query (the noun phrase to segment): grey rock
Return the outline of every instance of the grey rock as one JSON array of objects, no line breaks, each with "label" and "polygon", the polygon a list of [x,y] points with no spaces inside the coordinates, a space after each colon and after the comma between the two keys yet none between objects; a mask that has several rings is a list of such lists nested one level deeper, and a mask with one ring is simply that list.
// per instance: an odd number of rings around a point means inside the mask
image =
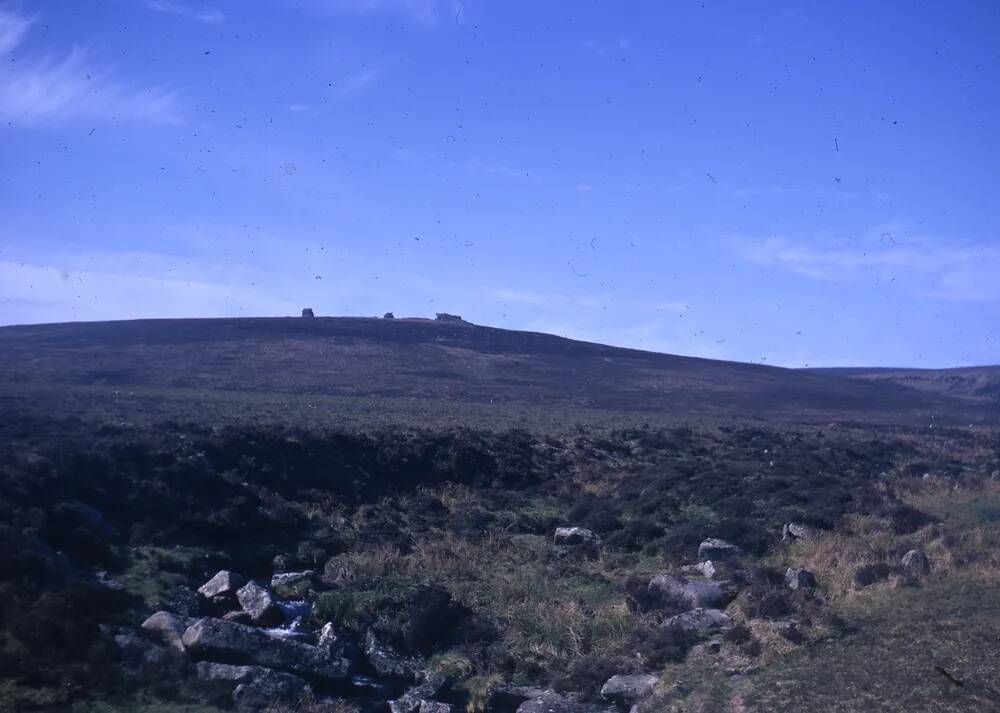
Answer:
[{"label": "grey rock", "polygon": [[603,686],[601,690],[601,696],[611,702],[623,705],[628,705],[650,694],[658,681],[658,677],[651,674],[636,674],[634,675],[616,675],[611,677]]},{"label": "grey rock", "polygon": [[795,523],[788,523],[783,526],[782,536],[782,540],[786,542],[791,542],[797,540],[807,540],[815,538],[815,531],[807,526]]},{"label": "grey rock", "polygon": [[387,678],[406,680],[412,680],[425,668],[423,660],[402,656],[389,644],[380,640],[373,630],[369,629],[366,633],[364,639],[364,652],[365,656],[378,675]]},{"label": "grey rock", "polygon": [[217,573],[207,582],[198,588],[198,593],[207,599],[215,600],[221,598],[235,598],[237,590],[243,585],[244,581],[239,575],[226,570],[222,570]]},{"label": "grey rock", "polygon": [[98,571],[94,573],[96,581],[103,586],[115,591],[124,591],[125,587],[119,582],[109,575],[108,571]]},{"label": "grey rock", "polygon": [[594,704],[579,703],[553,693],[547,693],[540,696],[526,701],[517,708],[517,713],[617,713],[617,709]]},{"label": "grey rock", "polygon": [[703,634],[730,626],[731,622],[728,616],[718,609],[696,608],[692,610],[670,617],[663,623],[664,627],[673,626],[690,633]]},{"label": "grey rock", "polygon": [[332,623],[328,622],[320,630],[317,639],[317,646],[326,649],[336,658],[350,658],[349,654],[354,648],[349,649],[345,638],[338,635]]},{"label": "grey rock", "polygon": [[281,623],[284,617],[282,610],[277,606],[268,590],[251,581],[246,584],[237,591],[237,598],[241,607],[255,624],[269,626]]},{"label": "grey rock", "polygon": [[275,703],[292,703],[311,695],[311,688],[305,680],[297,676],[257,666],[242,666],[205,662],[199,662],[196,667],[196,674],[199,679],[211,682],[223,682],[237,684],[233,693],[233,697],[237,707],[242,710],[257,710],[268,707]]},{"label": "grey rock", "polygon": [[119,651],[120,657],[119,665],[123,673],[127,676],[138,680],[147,679],[151,673],[160,674],[169,668],[178,670],[184,666],[183,657],[173,650],[144,639],[131,632],[122,632],[114,636],[113,640]]},{"label": "grey rock", "polygon": [[435,676],[429,678],[421,684],[411,688],[402,696],[398,699],[389,701],[390,713],[415,713],[423,709],[424,703],[434,703],[433,699],[438,697],[450,687],[451,681],[445,678]]},{"label": "grey rock", "polygon": [[548,691],[535,687],[520,686],[509,684],[501,684],[490,688],[487,695],[485,709],[486,713],[514,713],[520,705],[526,701],[542,696]]},{"label": "grey rock", "polygon": [[221,617],[224,621],[250,625],[252,622],[252,618],[248,612],[241,610],[234,610],[226,613]]},{"label": "grey rock", "polygon": [[446,703],[435,701],[425,700],[420,702],[419,713],[452,713],[452,706]]},{"label": "grey rock", "polygon": [[591,530],[579,527],[558,527],[555,531],[553,541],[554,545],[561,547],[597,548],[600,544],[600,538]]},{"label": "grey rock", "polygon": [[182,638],[183,644],[191,655],[200,659],[230,661],[255,665],[301,675],[307,678],[335,682],[344,680],[348,675],[349,662],[344,659],[334,657],[328,650],[300,642],[275,638],[261,630],[244,625],[211,618],[203,618],[188,628]]},{"label": "grey rock", "polygon": [[387,703],[390,713],[418,713],[421,702],[420,700],[412,700],[404,696],[401,698],[388,701]]},{"label": "grey rock", "polygon": [[700,607],[705,608],[718,608],[725,605],[733,598],[731,592],[719,582],[690,579],[683,576],[666,573],[653,576],[648,585],[649,589],[668,601],[672,604],[689,610]]},{"label": "grey rock", "polygon": [[193,619],[176,615],[165,611],[155,612],[141,624],[141,629],[171,648],[181,652],[185,650],[182,641],[183,634],[194,621]]},{"label": "grey rock", "polygon": [[786,570],[785,577],[785,583],[791,589],[796,590],[801,589],[805,590],[810,589],[815,589],[817,585],[817,581],[815,576],[811,571],[804,569],[791,567]]},{"label": "grey rock", "polygon": [[294,704],[304,699],[311,697],[312,691],[308,683],[300,677],[291,674],[272,671],[255,678],[248,682],[238,684],[233,693],[233,698],[238,710],[256,711],[264,709],[273,710],[273,705],[277,703],[287,703]]},{"label": "grey rock", "polygon": [[718,572],[718,571],[714,563],[710,560],[709,560],[692,565],[686,565],[681,568],[682,573],[698,576],[701,576],[710,579],[714,577]]},{"label": "grey rock", "polygon": [[258,666],[236,665],[203,661],[196,664],[195,669],[196,676],[203,681],[215,682],[220,681],[238,683],[250,681],[256,672],[269,670]]},{"label": "grey rock", "polygon": [[336,633],[334,626],[332,622],[327,622],[320,630],[317,642],[317,646],[329,649],[342,644],[342,640]]},{"label": "grey rock", "polygon": [[901,561],[904,573],[913,577],[917,577],[925,575],[930,572],[930,563],[925,553],[919,549],[911,549],[904,554]]},{"label": "grey rock", "polygon": [[303,308],[301,314],[302,318],[311,318],[315,317],[313,308]]},{"label": "grey rock", "polygon": [[388,705],[390,713],[451,713],[452,709],[450,705],[427,698],[421,697],[420,689],[426,688],[424,685],[412,690],[400,698],[388,701]]},{"label": "grey rock", "polygon": [[698,560],[709,560],[716,559],[721,560],[730,559],[741,556],[743,553],[742,549],[735,545],[720,539],[714,538],[707,538],[699,545],[698,552]]},{"label": "grey rock", "polygon": [[278,596],[290,599],[302,598],[307,594],[314,583],[315,572],[311,569],[306,571],[277,573],[272,576],[271,588]]}]

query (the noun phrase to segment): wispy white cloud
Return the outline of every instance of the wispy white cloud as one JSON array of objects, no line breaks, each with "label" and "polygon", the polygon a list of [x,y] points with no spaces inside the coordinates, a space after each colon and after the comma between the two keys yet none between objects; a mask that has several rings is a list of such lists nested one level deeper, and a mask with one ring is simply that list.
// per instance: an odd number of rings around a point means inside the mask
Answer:
[{"label": "wispy white cloud", "polygon": [[494,298],[503,302],[534,305],[543,304],[552,299],[552,296],[538,293],[526,292],[509,289],[498,289],[491,292]]},{"label": "wispy white cloud", "polygon": [[[331,245],[310,243],[298,234],[258,232],[248,242],[245,226],[221,225],[168,226],[150,250],[84,249],[78,244],[17,233],[0,236],[0,324],[185,316],[200,317],[250,315],[269,316],[297,314],[302,307],[310,306],[325,314],[379,314],[389,308],[403,309],[405,299],[415,303],[413,295],[432,296],[439,292],[434,281],[415,285],[410,273],[379,265]],[[288,259],[292,250],[298,258]]]},{"label": "wispy white cloud", "polygon": [[526,179],[530,175],[527,170],[516,168],[502,164],[489,164],[481,166],[482,171],[488,174],[505,176],[511,178]]},{"label": "wispy white cloud", "polygon": [[222,12],[217,9],[208,7],[196,7],[167,0],[146,0],[146,4],[151,10],[191,18],[209,24],[217,24],[225,21],[226,17]]},{"label": "wispy white cloud", "polygon": [[665,301],[631,298],[621,298],[609,293],[598,293],[579,295],[525,291],[507,288],[500,288],[488,292],[491,298],[509,304],[538,305],[544,304],[575,309],[581,308],[604,311],[609,307],[635,312],[642,312],[652,315],[660,316],[656,313],[681,313],[690,310],[690,305],[682,300]]},{"label": "wispy white cloud", "polygon": [[393,14],[407,19],[419,25],[429,27],[448,22],[461,25],[466,6],[465,0],[305,0],[303,4],[316,11],[329,12],[345,12],[363,16],[382,14]]},{"label": "wispy white cloud", "polygon": [[488,161],[484,161],[477,157],[473,157],[465,163],[465,167],[469,170],[480,172],[490,176],[496,176],[524,181],[540,182],[540,177],[527,168],[500,162]]},{"label": "wispy white cloud", "polygon": [[0,6],[0,58],[4,57],[13,51],[20,43],[34,21],[34,18],[16,14],[7,10]]},{"label": "wispy white cloud", "polygon": [[341,93],[346,95],[354,93],[369,85],[377,79],[381,74],[381,70],[376,68],[367,68],[349,75],[345,78],[340,87]]},{"label": "wispy white cloud", "polygon": [[891,230],[871,231],[879,237],[849,244],[813,243],[794,242],[778,237],[739,243],[739,249],[745,257],[757,264],[779,268],[812,279],[828,281],[846,280],[870,273],[889,279],[902,278],[911,281],[918,296],[955,300],[1000,300],[1000,246],[977,244],[950,246],[922,237],[897,238]]},{"label": "wispy white cloud", "polygon": [[233,272],[195,277],[190,270],[167,268],[168,261],[149,256],[145,258],[119,256],[119,265],[72,266],[0,261],[0,323],[12,324],[72,320],[96,320],[188,316],[230,316],[242,314],[294,314],[297,307],[288,300],[276,298],[271,291],[257,289]]},{"label": "wispy white cloud", "polygon": [[[115,80],[109,70],[96,66],[88,60],[86,49],[73,48],[63,57],[18,57],[16,62],[4,61],[0,74],[0,118],[9,122],[29,125],[86,118],[121,119],[174,123],[179,120],[174,92],[162,87],[135,88]],[[0,8],[0,60],[6,60],[16,54],[34,19]]]}]

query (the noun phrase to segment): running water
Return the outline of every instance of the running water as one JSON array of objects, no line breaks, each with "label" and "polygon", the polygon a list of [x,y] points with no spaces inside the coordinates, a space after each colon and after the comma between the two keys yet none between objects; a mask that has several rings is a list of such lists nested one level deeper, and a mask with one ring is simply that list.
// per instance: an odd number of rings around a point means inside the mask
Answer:
[{"label": "running water", "polygon": [[313,637],[304,625],[311,611],[311,604],[304,600],[295,600],[291,601],[277,600],[277,604],[281,609],[284,615],[284,621],[281,626],[264,629],[266,633],[277,638],[305,641],[310,641]]}]

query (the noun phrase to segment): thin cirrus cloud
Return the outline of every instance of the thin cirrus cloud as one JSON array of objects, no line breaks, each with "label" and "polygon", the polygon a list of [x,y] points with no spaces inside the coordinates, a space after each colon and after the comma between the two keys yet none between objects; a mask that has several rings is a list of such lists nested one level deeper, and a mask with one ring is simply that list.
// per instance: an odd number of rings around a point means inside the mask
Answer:
[{"label": "thin cirrus cloud", "polygon": [[217,24],[225,21],[226,17],[221,11],[213,8],[199,8],[167,0],[146,0],[146,4],[148,8],[155,11],[194,19],[207,24]]},{"label": "thin cirrus cloud", "polygon": [[0,324],[17,324],[72,320],[99,320],[159,317],[236,315],[244,313],[291,314],[294,306],[268,292],[226,280],[198,279],[180,274],[167,273],[160,275],[134,274],[128,270],[80,269],[41,264],[0,261]]},{"label": "thin cirrus cloud", "polygon": [[316,12],[344,12],[364,16],[391,14],[405,18],[418,25],[429,27],[437,25],[448,19],[460,25],[466,4],[461,0],[305,0],[303,4]]},{"label": "thin cirrus cloud", "polygon": [[162,123],[177,123],[179,119],[175,93],[163,87],[136,88],[115,80],[109,70],[94,65],[89,60],[85,49],[74,47],[62,57],[44,56],[38,57],[18,56],[16,62],[8,61],[17,55],[36,18],[22,15],[0,7],[0,61],[4,62],[0,74],[0,118],[12,124],[35,125],[87,118],[139,120]]},{"label": "thin cirrus cloud", "polygon": [[357,92],[374,82],[381,75],[381,70],[374,68],[368,68],[347,76],[341,85],[340,89],[342,94],[347,95]]},{"label": "thin cirrus cloud", "polygon": [[848,280],[869,273],[904,278],[914,285],[918,296],[936,299],[982,301],[1000,299],[1000,283],[995,279],[1000,272],[1000,248],[984,245],[969,245],[958,247],[942,247],[927,239],[911,239],[904,243],[899,242],[888,232],[882,232],[878,243],[866,248],[823,244],[818,245],[795,243],[781,237],[741,242],[738,247],[745,257],[756,264],[783,269],[797,275],[817,280],[830,281]]}]

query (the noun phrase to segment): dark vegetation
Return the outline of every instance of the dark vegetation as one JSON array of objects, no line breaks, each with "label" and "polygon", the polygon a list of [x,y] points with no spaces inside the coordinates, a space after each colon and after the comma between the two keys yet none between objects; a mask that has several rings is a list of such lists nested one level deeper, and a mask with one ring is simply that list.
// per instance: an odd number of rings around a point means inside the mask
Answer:
[{"label": "dark vegetation", "polygon": [[38,325],[0,328],[0,382],[8,399],[43,393],[62,404],[59,413],[85,412],[100,419],[115,414],[131,422],[149,412],[154,423],[167,418],[190,421],[192,402],[201,400],[212,425],[233,421],[283,423],[299,426],[364,421],[365,427],[378,422],[376,412],[391,411],[394,424],[426,423],[429,416],[448,430],[458,423],[543,425],[570,428],[579,422],[594,423],[614,411],[613,422],[631,421],[624,413],[640,414],[637,423],[766,417],[796,421],[863,420],[884,423],[996,423],[1000,412],[995,402],[951,397],[944,393],[908,388],[888,379],[873,382],[816,372],[661,354],[576,341],[545,334],[512,331],[448,321],[360,318],[149,320],[78,324]]},{"label": "dark vegetation", "polygon": [[[937,472],[966,473],[973,465],[926,448],[926,442],[875,431],[758,428],[589,430],[558,436],[456,430],[449,432],[316,433],[209,429],[168,424],[145,432],[28,417],[6,420],[0,461],[2,669],[22,688],[49,687],[69,696],[128,691],[115,648],[100,627],[135,622],[136,610],[185,606],[184,595],[222,567],[265,578],[276,568],[315,568],[326,573],[314,616],[358,634],[371,626],[403,652],[457,665],[466,678],[498,676],[593,696],[608,675],[680,661],[693,643],[684,632],[656,624],[672,612],[640,585],[659,570],[692,561],[701,539],[721,536],[760,557],[779,544],[782,523],[795,521],[830,530],[851,512],[886,517],[897,533],[912,532],[931,518],[894,496],[892,481],[914,461]],[[781,588],[782,571],[759,568],[751,571],[739,605],[748,618],[779,618],[805,606]],[[589,527],[605,537],[601,561],[559,558],[548,545],[554,527],[568,523]],[[967,448],[981,445],[975,436],[958,432],[941,436]],[[122,592],[93,580],[98,569],[127,584]],[[429,546],[450,541],[445,562],[428,553]],[[511,588],[522,588],[515,598],[533,611],[510,611]],[[613,614],[614,601],[621,601],[631,613]],[[582,631],[567,632],[565,624],[580,620]],[[532,590],[545,579],[547,591]]]},{"label": "dark vegetation", "polygon": [[[318,577],[310,627],[332,622],[355,647],[367,631],[455,682],[454,702],[478,711],[483,690],[502,682],[537,685],[595,700],[609,676],[683,666],[704,643],[683,628],[663,623],[681,610],[648,588],[650,576],[695,562],[698,546],[707,537],[722,538],[746,551],[749,563],[725,574],[740,590],[727,611],[739,619],[716,644],[747,659],[769,655],[767,632],[793,617],[834,639],[853,631],[821,595],[786,588],[782,526],[794,521],[834,540],[858,522],[877,521],[893,541],[846,573],[844,589],[875,586],[898,576],[901,553],[941,525],[940,516],[904,495],[925,476],[965,488],[1000,470],[1000,444],[992,430],[941,424],[993,418],[988,408],[890,385],[847,382],[837,377],[649,354],[478,327],[393,320],[309,320],[180,321],[170,331],[153,322],[0,330],[2,378],[0,433],[0,708],[66,710],[86,700],[232,705],[226,696],[192,680],[185,661],[135,662],[123,633],[160,608],[192,616],[205,608],[193,591],[221,568],[266,581],[274,571],[316,570]],[[578,556],[552,547],[553,530],[566,524],[587,528],[601,536],[600,551]],[[784,626],[781,646],[805,645],[820,635]],[[829,557],[831,573],[846,567]]]}]

